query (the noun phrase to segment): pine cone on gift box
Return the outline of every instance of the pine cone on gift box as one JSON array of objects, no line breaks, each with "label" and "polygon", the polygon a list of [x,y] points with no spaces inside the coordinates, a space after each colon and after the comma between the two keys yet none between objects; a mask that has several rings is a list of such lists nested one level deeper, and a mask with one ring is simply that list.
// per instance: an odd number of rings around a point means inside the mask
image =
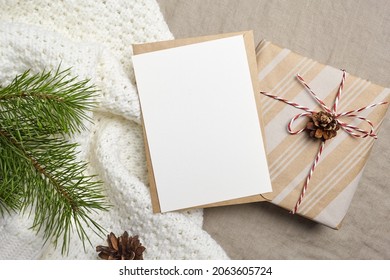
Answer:
[{"label": "pine cone on gift box", "polygon": [[313,113],[311,117],[311,120],[307,123],[306,128],[309,132],[310,137],[323,140],[323,141],[328,140],[336,136],[339,129],[339,125],[337,121],[331,113],[321,111],[317,113]]},{"label": "pine cone on gift box", "polygon": [[145,247],[141,243],[138,238],[138,236],[129,237],[128,233],[126,230],[123,235],[117,238],[114,233],[111,232],[107,237],[107,242],[109,246],[97,246],[95,251],[100,252],[98,256],[103,259],[108,260],[143,260],[143,252],[145,251]]}]

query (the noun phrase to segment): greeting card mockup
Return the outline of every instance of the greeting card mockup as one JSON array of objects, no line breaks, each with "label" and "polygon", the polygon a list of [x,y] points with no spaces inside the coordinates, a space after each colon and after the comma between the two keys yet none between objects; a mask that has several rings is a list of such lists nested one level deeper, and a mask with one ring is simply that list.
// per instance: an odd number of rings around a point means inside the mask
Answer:
[{"label": "greeting card mockup", "polygon": [[272,191],[259,116],[259,107],[256,103],[255,94],[258,90],[256,63],[252,32],[237,33],[161,42],[133,46],[134,52],[133,61],[144,126],[145,144],[154,212],[165,212],[183,209],[249,202],[265,200],[264,194]]}]

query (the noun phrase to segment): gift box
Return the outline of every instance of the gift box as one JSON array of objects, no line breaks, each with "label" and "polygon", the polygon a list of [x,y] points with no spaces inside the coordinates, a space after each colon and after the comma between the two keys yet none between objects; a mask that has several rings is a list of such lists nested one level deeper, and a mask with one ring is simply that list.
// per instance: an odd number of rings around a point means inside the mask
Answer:
[{"label": "gift box", "polygon": [[256,97],[261,114],[265,133],[266,150],[273,190],[271,202],[292,212],[333,228],[338,229],[346,214],[361,177],[372,147],[378,134],[378,130],[387,110],[390,97],[390,90],[354,76],[344,71],[315,61],[263,40],[256,49],[258,68],[258,76],[261,92]]}]

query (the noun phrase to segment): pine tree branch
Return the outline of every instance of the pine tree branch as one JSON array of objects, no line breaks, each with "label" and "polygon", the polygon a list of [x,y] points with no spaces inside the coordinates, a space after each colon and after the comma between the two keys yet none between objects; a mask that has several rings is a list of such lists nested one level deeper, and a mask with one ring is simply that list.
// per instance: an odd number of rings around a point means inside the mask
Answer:
[{"label": "pine tree branch", "polygon": [[41,93],[23,92],[21,92],[17,95],[0,95],[0,99],[1,101],[6,100],[4,101],[8,102],[12,99],[16,99],[20,98],[21,99],[36,98],[44,100],[53,100],[57,102],[64,102],[65,100],[61,97],[54,95],[47,94]]},{"label": "pine tree branch", "polygon": [[103,232],[103,228],[91,218],[91,214],[98,211],[107,211],[108,206],[103,195],[102,184],[96,180],[96,176],[84,176],[87,167],[86,163],[77,160],[76,144],[68,143],[63,136],[72,133],[77,132],[84,128],[83,121],[88,119],[85,111],[93,108],[94,104],[90,99],[97,91],[86,80],[78,82],[73,78],[69,78],[69,70],[61,71],[58,68],[54,75],[50,72],[34,75],[30,75],[28,71],[16,77],[10,85],[0,89],[0,214],[10,210],[34,211],[34,219],[32,227],[38,231],[43,231],[45,240],[50,240],[56,245],[62,238],[62,253],[66,253],[69,247],[70,236],[74,227],[82,242],[89,241],[89,236],[84,228],[89,228],[98,234]]},{"label": "pine tree branch", "polygon": [[15,176],[11,171],[12,167],[14,164],[13,160],[13,155],[8,153],[10,152],[3,148],[4,147],[4,138],[0,137],[0,191],[0,216],[4,215],[6,211],[9,215],[11,211],[16,211],[22,208],[21,199],[23,194],[22,185],[20,181],[20,176]]},{"label": "pine tree branch", "polygon": [[96,96],[96,91],[93,86],[89,85],[89,80],[76,81],[76,77],[71,78],[69,68],[61,72],[59,67],[54,73],[50,71],[39,74],[31,75],[29,70],[18,76],[7,86],[0,89],[0,106],[2,109],[1,115],[4,120],[11,120],[15,123],[1,124],[13,127],[19,127],[20,130],[26,129],[23,133],[33,133],[38,129],[39,132],[50,133],[71,133],[79,132],[85,128],[83,122],[87,118],[86,111],[91,110],[95,105],[92,99]]},{"label": "pine tree branch", "polygon": [[6,131],[0,128],[0,136],[4,137],[7,141],[17,149],[21,155],[22,155],[28,160],[29,160],[37,172],[49,180],[51,184],[61,196],[63,196],[69,205],[71,205],[73,211],[77,211],[77,207],[72,199],[71,199],[69,194],[57,180],[39,163],[35,157],[22,146],[21,141],[20,143]]}]

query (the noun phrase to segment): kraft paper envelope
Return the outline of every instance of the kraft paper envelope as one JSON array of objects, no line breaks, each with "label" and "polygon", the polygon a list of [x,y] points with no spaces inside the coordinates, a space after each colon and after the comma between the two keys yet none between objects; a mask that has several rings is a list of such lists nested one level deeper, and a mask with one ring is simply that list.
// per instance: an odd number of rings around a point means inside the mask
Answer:
[{"label": "kraft paper envelope", "polygon": [[[167,41],[133,45],[133,53],[136,55],[163,50],[209,41],[236,36],[242,35],[244,40],[245,47],[247,55],[251,79],[254,93],[258,92],[257,68],[253,38],[253,34],[250,30],[245,32],[241,32],[208,36],[193,38],[180,39]],[[159,213],[161,210],[153,167],[150,151],[149,149],[148,136],[144,125],[143,125],[144,139],[149,180],[152,203],[154,213]],[[190,207],[191,208],[199,208],[220,206],[263,201],[272,199],[272,194],[271,192],[263,194],[254,195],[208,204]],[[255,94],[257,112],[259,123],[261,123],[260,115],[262,115],[260,111],[261,109],[258,95]],[[144,119],[142,116],[142,121],[144,124]],[[263,130],[262,125],[260,130]]]}]

